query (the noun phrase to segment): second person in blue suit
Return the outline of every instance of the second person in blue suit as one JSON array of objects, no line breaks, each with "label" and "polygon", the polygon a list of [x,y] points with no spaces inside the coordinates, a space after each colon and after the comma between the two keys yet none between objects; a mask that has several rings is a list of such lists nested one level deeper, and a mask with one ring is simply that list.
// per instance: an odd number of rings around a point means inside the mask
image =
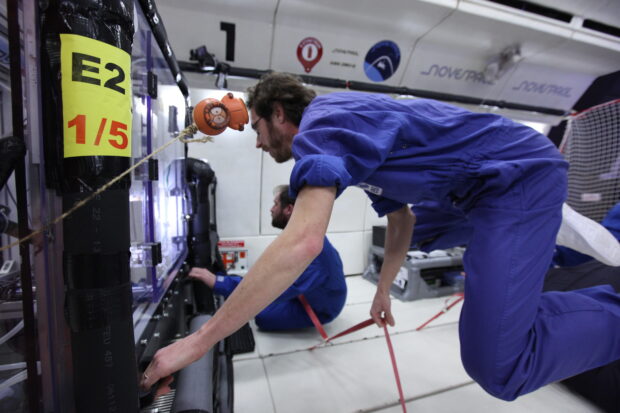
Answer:
[{"label": "second person in blue suit", "polygon": [[[322,324],[331,322],[339,315],[345,303],[347,292],[342,263],[339,254],[325,236],[323,250],[311,263],[295,282],[274,301],[256,316],[255,320],[258,327],[264,330],[284,330],[311,327],[313,324],[298,298],[299,294],[303,294]],[[189,276],[203,281],[218,294],[228,297],[241,281],[243,277],[228,275],[223,273],[215,274],[204,268],[195,267],[190,271]],[[274,203],[271,209],[272,225],[276,228],[285,229],[293,210],[295,201],[288,194],[289,185],[283,185],[276,188],[275,192]]]}]

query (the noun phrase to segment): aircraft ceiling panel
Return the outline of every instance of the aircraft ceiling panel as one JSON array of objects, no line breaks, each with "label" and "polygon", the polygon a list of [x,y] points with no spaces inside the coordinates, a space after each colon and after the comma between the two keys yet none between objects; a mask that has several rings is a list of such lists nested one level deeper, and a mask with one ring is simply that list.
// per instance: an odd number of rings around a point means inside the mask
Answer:
[{"label": "aircraft ceiling panel", "polygon": [[[164,19],[172,45],[179,60],[188,60],[189,50],[204,44],[218,59],[235,67],[263,70],[269,69],[329,78],[370,83],[508,102],[528,102],[533,105],[557,109],[570,108],[594,78],[619,70],[620,41],[617,37],[582,27],[583,17],[617,26],[620,19],[620,2],[616,0],[569,0],[558,3],[551,0],[533,0],[538,4],[575,15],[570,23],[485,0],[340,0],[272,0],[257,2],[242,0],[225,2],[221,0],[187,0],[181,3],[170,0],[158,0],[158,7]],[[496,78],[482,76],[488,64],[507,48],[519,45],[520,53]],[[234,25],[234,42],[222,27],[222,23]],[[231,42],[235,54],[230,56]]]},{"label": "aircraft ceiling panel", "polygon": [[365,82],[380,82],[387,85],[398,85],[416,39],[431,29],[450,13],[456,5],[456,1],[424,2],[412,3],[406,0],[392,1],[388,8],[384,3],[366,0],[362,2],[351,0],[335,3],[325,0],[310,2],[295,0],[283,0],[279,6],[276,21],[271,68],[275,70]]},{"label": "aircraft ceiling panel", "polygon": [[205,44],[209,52],[214,54],[219,61],[228,63],[236,67],[267,69],[269,65],[273,26],[273,21],[277,0],[246,1],[228,2],[216,0],[188,0],[184,1],[158,0],[157,5],[165,24],[170,42],[178,60],[189,61],[189,51]]},{"label": "aircraft ceiling panel", "polygon": [[564,0],[560,2],[556,0],[528,0],[531,2],[547,7],[555,9],[561,8],[561,10],[582,18],[594,20],[605,24],[618,27],[620,23],[620,2],[616,0]]},{"label": "aircraft ceiling panel", "polygon": [[484,69],[486,56],[474,56],[468,50],[454,46],[438,45],[431,42],[420,42],[416,48],[409,65],[408,70],[401,84],[407,88],[473,97],[492,100],[506,81],[505,77],[495,81],[487,81],[484,76]]},{"label": "aircraft ceiling panel", "polygon": [[481,9],[473,9],[471,3],[468,8],[457,10],[419,41],[414,51],[405,76],[402,81],[402,85],[415,89],[421,89],[493,100],[498,99],[505,89],[516,66],[508,65],[500,77],[494,78],[484,75],[486,66],[505,49],[514,45],[518,45],[522,57],[516,57],[515,63],[521,59],[555,47],[567,41],[572,31],[544,21],[534,21],[493,8]]},{"label": "aircraft ceiling panel", "polygon": [[591,74],[559,69],[554,67],[532,64],[526,59],[520,63],[510,75],[506,83],[496,98],[498,100],[534,106],[561,109],[569,111],[597,76]]},{"label": "aircraft ceiling panel", "polygon": [[[516,103],[566,110],[570,109],[596,77],[618,70],[620,66],[619,42],[606,34],[595,33],[544,17],[538,16],[492,3],[478,0],[465,0],[459,4],[458,10],[451,15],[419,41],[402,84],[407,87]],[[497,79],[482,75],[488,64],[499,57],[501,52],[512,45],[519,45],[520,56],[515,56],[512,65],[508,64]]]},{"label": "aircraft ceiling panel", "polygon": [[545,65],[562,70],[568,70],[580,73],[588,73],[597,77],[620,70],[620,42],[614,43],[608,41],[597,36],[593,36],[580,31],[574,33],[572,38],[565,42],[559,43],[556,47],[525,57],[529,62],[537,64]]}]

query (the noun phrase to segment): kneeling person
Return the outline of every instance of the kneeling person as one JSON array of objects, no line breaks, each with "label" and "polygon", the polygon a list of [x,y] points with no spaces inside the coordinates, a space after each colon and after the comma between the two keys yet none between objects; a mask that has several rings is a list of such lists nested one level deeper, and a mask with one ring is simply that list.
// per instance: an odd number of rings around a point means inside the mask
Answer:
[{"label": "kneeling person", "polygon": [[[256,316],[255,320],[258,327],[264,330],[281,330],[311,327],[313,324],[298,298],[299,294],[303,294],[323,325],[332,321],[339,315],[345,303],[347,291],[341,260],[338,253],[326,237],[323,250],[291,286],[274,301]],[[190,272],[188,276],[201,280],[217,293],[227,298],[241,281],[242,277],[220,274],[213,274],[208,269],[194,267]],[[293,210],[295,201],[289,197],[287,184],[275,188],[274,206],[271,208],[272,224],[275,228],[284,229],[288,222]]]}]

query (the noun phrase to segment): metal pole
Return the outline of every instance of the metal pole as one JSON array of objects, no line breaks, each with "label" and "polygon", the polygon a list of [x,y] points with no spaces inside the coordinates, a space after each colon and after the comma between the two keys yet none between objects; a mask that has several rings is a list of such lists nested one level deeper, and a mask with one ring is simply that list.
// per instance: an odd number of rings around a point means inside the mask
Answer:
[{"label": "metal pole", "polygon": [[[40,393],[39,382],[36,364],[37,360],[35,320],[32,288],[29,243],[23,243],[19,246],[21,261],[22,307],[24,322],[24,330],[26,345],[26,360],[28,377],[27,382],[27,390],[30,412],[40,412]],[[21,58],[21,42],[19,18],[19,11],[21,7],[21,0],[8,0],[8,16],[10,67],[12,111],[13,135],[24,140],[24,129]],[[29,235],[28,220],[25,163],[25,158],[16,164],[15,175],[19,238]]]}]

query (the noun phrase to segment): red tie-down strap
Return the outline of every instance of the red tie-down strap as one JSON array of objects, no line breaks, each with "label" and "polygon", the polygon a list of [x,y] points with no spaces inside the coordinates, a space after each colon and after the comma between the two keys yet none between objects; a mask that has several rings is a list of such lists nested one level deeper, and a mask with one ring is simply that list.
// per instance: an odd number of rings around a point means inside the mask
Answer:
[{"label": "red tie-down strap", "polygon": [[[439,312],[417,328],[416,329],[417,332],[427,326],[431,322],[447,312],[453,307],[464,299],[464,293],[460,293],[456,293],[451,296],[445,301],[444,308]],[[454,297],[458,298],[448,305],[449,300]]]},{"label": "red tie-down strap", "polygon": [[314,325],[324,340],[328,340],[328,336],[323,327],[320,321],[303,294],[300,294],[298,297],[303,306],[311,320]]},{"label": "red tie-down strap", "polygon": [[[320,344],[325,344],[335,339],[357,331],[374,324],[374,322],[372,318],[359,323],[329,338],[318,318],[302,293],[298,297],[303,306],[314,325],[324,340],[324,342]],[[383,328],[389,352],[398,391],[399,395],[399,400],[404,413],[407,413],[402,387],[398,371],[395,355],[388,331],[387,327],[387,323],[384,322]],[[309,348],[308,350],[313,350],[319,346],[316,345]]]}]

